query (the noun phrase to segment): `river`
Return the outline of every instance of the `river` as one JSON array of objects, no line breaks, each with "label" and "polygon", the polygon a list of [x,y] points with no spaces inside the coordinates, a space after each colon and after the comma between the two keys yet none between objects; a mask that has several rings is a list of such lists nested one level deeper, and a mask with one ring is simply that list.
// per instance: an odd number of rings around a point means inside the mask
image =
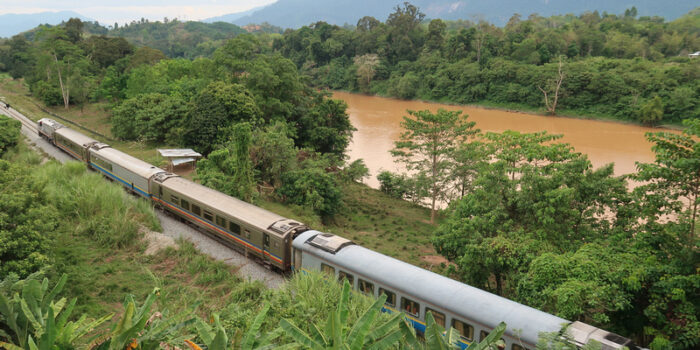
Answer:
[{"label": "river", "polygon": [[346,101],[348,105],[347,111],[352,124],[356,129],[347,153],[351,161],[362,158],[369,169],[371,176],[364,182],[375,189],[380,186],[375,176],[382,170],[401,171],[389,152],[394,146],[393,142],[399,139],[401,131],[400,123],[407,110],[423,110],[428,109],[434,112],[441,108],[449,110],[460,110],[469,115],[469,120],[476,122],[476,127],[483,131],[501,132],[508,129],[523,132],[534,132],[544,130],[550,133],[564,135],[560,142],[570,143],[578,152],[587,154],[595,168],[614,161],[616,175],[632,173],[636,171],[635,162],[651,162],[655,159],[650,144],[645,137],[646,132],[664,130],[606,121],[545,116],[466,106],[458,106],[416,101],[409,101],[341,92],[334,92],[332,97]]}]

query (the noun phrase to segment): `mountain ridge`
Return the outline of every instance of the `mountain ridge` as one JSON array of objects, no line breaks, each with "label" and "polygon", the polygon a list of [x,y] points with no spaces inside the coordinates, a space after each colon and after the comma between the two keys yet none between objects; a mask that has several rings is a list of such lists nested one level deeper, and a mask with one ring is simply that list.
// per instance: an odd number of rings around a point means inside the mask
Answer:
[{"label": "mountain ridge", "polygon": [[[414,0],[409,2],[419,8],[429,18],[440,18],[446,20],[466,19],[471,20],[485,20],[502,27],[516,12],[524,18],[534,13],[546,17],[554,15],[573,13],[577,15],[589,11],[595,11],[622,14],[626,9],[636,6],[639,16],[660,16],[669,21],[679,18],[697,6],[697,0],[675,0],[673,6],[654,0],[588,0],[584,2],[573,2],[566,0],[494,0],[487,2],[475,0]],[[324,21],[335,25],[354,24],[361,18],[368,15],[384,21],[397,5],[402,5],[404,1],[348,0],[280,0],[231,22],[240,26],[265,22],[286,28],[297,28],[319,21]]]},{"label": "mountain ridge", "polygon": [[79,18],[83,21],[95,21],[74,11],[47,11],[45,12],[26,14],[12,14],[14,13],[0,15],[0,37],[9,37],[34,28],[42,24],[46,24],[55,25],[75,17]]}]

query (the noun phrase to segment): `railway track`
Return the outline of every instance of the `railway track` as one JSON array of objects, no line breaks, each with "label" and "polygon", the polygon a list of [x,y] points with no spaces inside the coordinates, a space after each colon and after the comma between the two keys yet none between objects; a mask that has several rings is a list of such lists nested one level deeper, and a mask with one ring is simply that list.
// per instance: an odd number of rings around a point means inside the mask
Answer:
[{"label": "railway track", "polygon": [[0,109],[8,116],[21,122],[21,124],[27,128],[31,131],[38,134],[38,129],[36,123],[35,123],[20,113],[10,107],[5,106],[0,102]]}]

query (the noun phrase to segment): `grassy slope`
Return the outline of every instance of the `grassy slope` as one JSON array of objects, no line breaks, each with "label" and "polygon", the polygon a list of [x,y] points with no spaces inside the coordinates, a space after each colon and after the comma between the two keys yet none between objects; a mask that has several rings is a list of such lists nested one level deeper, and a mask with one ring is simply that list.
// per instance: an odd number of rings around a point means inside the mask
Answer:
[{"label": "grassy slope", "polygon": [[[419,266],[432,269],[440,269],[420,257],[437,255],[429,241],[435,226],[429,224],[429,210],[404,201],[397,200],[389,197],[379,191],[360,184],[351,184],[344,187],[346,210],[337,217],[334,223],[322,225],[317,218],[304,216],[299,209],[276,202],[261,200],[258,205],[284,216],[297,219],[308,224],[315,229],[330,232],[344,236],[366,247]],[[72,107],[67,110],[62,107],[52,107],[47,109],[83,126],[107,136],[111,138],[109,119],[104,104],[87,104],[82,112],[79,107]],[[0,75],[0,95],[4,96],[13,106],[34,120],[51,116],[41,111],[36,105],[38,101],[30,96],[25,85],[11,79],[6,75]],[[136,157],[157,165],[163,165],[163,159],[157,155],[156,146],[135,142],[110,141],[93,134],[92,136]]]},{"label": "grassy slope", "polygon": [[[143,255],[146,244],[138,237],[122,246],[111,245],[100,239],[107,234],[119,236],[126,235],[121,227],[101,233],[83,229],[85,210],[97,207],[92,214],[109,227],[115,226],[111,219],[125,211],[134,211],[126,216],[130,222],[151,226],[152,208],[141,204],[137,198],[126,194],[119,185],[102,180],[98,174],[87,171],[78,162],[61,165],[52,161],[41,164],[42,158],[23,143],[18,148],[2,157],[31,168],[36,177],[31,179],[41,185],[46,180],[45,192],[51,203],[59,209],[59,229],[53,233],[52,265],[45,272],[52,282],[65,272],[69,279],[60,296],[78,299],[73,315],[85,314],[94,318],[110,313],[117,314],[110,323],[103,325],[96,333],[104,335],[124,310],[122,304],[126,295],[132,294],[139,305],[156,286],[160,289],[159,297],[151,312],[161,311],[166,317],[199,303],[196,314],[207,321],[216,312],[230,337],[238,329],[246,329],[265,303],[271,307],[259,334],[266,334],[277,328],[280,317],[288,318],[308,333],[312,324],[322,325],[329,313],[337,307],[341,288],[340,284],[330,282],[320,274],[297,274],[279,290],[267,290],[262,283],[245,281],[235,274],[235,268],[214,260],[200,253],[189,242],[178,242],[178,249],[167,248],[151,256]],[[374,300],[354,292],[349,301],[349,320],[352,325]],[[87,196],[75,196],[71,194],[85,190],[95,192],[94,198],[103,198],[101,205]],[[178,332],[189,334],[188,338],[196,340],[192,334],[196,333],[192,327]],[[283,344],[291,342],[291,338],[284,336],[276,342]],[[385,321],[391,316],[382,314],[379,322]],[[112,206],[115,201],[122,204]]]},{"label": "grassy slope", "polygon": [[[133,235],[129,233],[128,226],[158,226],[153,221],[153,209],[136,197],[126,194],[118,184],[105,181],[98,174],[87,171],[79,164],[60,165],[52,161],[39,165],[38,155],[22,143],[17,151],[8,153],[4,158],[33,168],[37,183],[47,182],[45,194],[61,213],[53,247],[53,264],[47,270],[48,277],[55,282],[62,273],[68,274],[68,282],[64,290],[64,296],[78,299],[76,315],[84,312],[94,317],[121,312],[123,299],[128,294],[133,294],[139,302],[156,287],[161,288],[160,304],[157,309],[181,310],[197,302],[202,302],[199,311],[203,314],[208,314],[240,299],[240,295],[264,295],[265,287],[261,282],[246,282],[235,274],[235,268],[201,254],[190,242],[178,242],[178,249],[168,248],[150,256],[143,254],[147,246],[140,233]],[[107,226],[94,227],[86,223],[86,214]],[[122,236],[123,240],[106,238],[105,236]],[[88,191],[94,195],[75,196]]]}]

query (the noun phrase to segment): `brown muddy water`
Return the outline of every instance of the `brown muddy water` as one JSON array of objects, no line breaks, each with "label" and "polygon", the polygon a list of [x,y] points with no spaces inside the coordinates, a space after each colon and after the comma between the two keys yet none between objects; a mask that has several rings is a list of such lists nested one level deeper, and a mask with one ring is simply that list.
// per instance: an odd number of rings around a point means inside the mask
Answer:
[{"label": "brown muddy water", "polygon": [[484,131],[500,132],[508,129],[523,132],[533,132],[545,130],[549,133],[565,135],[559,141],[569,143],[579,152],[587,154],[593,165],[597,167],[610,163],[615,163],[615,174],[620,175],[636,172],[635,162],[652,162],[654,158],[650,143],[645,139],[644,133],[663,130],[613,122],[559,117],[542,116],[524,113],[465,106],[458,106],[416,101],[408,101],[340,92],[334,92],[332,97],[346,101],[348,105],[348,113],[352,124],[356,129],[347,153],[351,161],[362,158],[370,171],[370,178],[364,182],[375,189],[379,187],[376,176],[382,169],[400,173],[401,167],[396,164],[389,152],[402,131],[400,126],[403,116],[409,115],[405,110],[423,110],[428,109],[434,112],[441,108],[449,110],[461,110],[469,116],[469,120],[476,122],[476,127]]}]

